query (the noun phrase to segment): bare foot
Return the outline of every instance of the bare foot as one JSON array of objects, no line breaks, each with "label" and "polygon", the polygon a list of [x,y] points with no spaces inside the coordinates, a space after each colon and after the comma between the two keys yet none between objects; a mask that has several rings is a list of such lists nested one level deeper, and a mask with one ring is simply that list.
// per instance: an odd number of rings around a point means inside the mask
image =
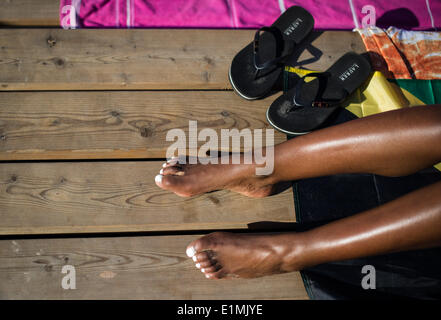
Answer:
[{"label": "bare foot", "polygon": [[301,246],[296,244],[296,234],[260,235],[238,234],[220,232],[216,232],[203,237],[191,243],[187,247],[186,254],[193,259],[197,268],[209,279],[217,279],[234,277],[247,278],[252,278],[293,271],[300,269],[300,264],[294,262]]},{"label": "bare foot", "polygon": [[255,173],[255,166],[251,164],[180,164],[177,159],[171,159],[165,164],[155,179],[156,184],[163,189],[171,191],[180,196],[187,197],[217,190],[226,189],[237,192],[250,197],[261,198],[275,193],[278,189],[272,176],[257,176]]}]

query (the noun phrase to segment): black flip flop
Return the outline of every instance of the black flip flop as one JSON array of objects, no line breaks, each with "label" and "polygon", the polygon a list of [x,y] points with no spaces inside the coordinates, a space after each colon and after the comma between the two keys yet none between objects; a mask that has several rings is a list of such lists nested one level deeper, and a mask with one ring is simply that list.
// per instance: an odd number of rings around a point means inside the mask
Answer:
[{"label": "black flip flop", "polygon": [[[339,108],[341,104],[346,98],[366,81],[371,72],[371,64],[362,56],[353,52],[349,52],[344,55],[333,64],[326,72],[320,73],[309,73],[298,80],[294,87],[275,100],[268,109],[266,114],[268,122],[276,129],[284,133],[291,135],[298,135],[307,133],[318,128],[323,125],[330,116]],[[305,78],[310,77],[317,78],[309,82],[305,83]]]},{"label": "black flip flop", "polygon": [[241,50],[233,59],[229,72],[229,80],[234,90],[242,97],[249,100],[261,98],[271,92],[276,83],[281,80],[283,63],[293,52],[295,46],[302,42],[312,31],[314,24],[314,20],[311,14],[300,6],[294,6],[289,8],[273,23],[271,27],[263,27],[256,31],[254,41]]}]

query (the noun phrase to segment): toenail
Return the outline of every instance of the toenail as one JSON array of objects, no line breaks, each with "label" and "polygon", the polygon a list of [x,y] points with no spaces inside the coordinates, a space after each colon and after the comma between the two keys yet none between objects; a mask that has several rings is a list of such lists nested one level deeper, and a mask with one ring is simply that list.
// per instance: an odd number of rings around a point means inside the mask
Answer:
[{"label": "toenail", "polygon": [[196,263],[195,267],[196,265],[196,268],[200,269],[201,267],[202,266],[198,263]]},{"label": "toenail", "polygon": [[159,173],[162,175],[163,173],[163,169],[161,169]]},{"label": "toenail", "polygon": [[201,270],[202,273],[205,273],[205,269],[203,267]]},{"label": "toenail", "polygon": [[194,255],[192,258],[195,263],[197,261],[197,257]]},{"label": "toenail", "polygon": [[157,183],[161,183],[162,181],[163,176],[159,174],[160,175],[156,175],[155,178],[155,182]]},{"label": "toenail", "polygon": [[196,261],[194,256],[196,253],[195,249],[193,247],[189,247],[188,249],[187,247],[186,253],[188,257],[193,257],[193,260]]},{"label": "toenail", "polygon": [[204,276],[207,278],[209,278],[209,275],[207,274]]},{"label": "toenail", "polygon": [[165,168],[167,165],[167,163],[163,163],[162,167]]}]

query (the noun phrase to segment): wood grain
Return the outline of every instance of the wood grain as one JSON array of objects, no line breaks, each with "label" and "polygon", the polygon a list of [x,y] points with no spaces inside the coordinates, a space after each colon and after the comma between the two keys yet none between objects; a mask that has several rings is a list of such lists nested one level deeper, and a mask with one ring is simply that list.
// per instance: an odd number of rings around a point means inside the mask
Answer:
[{"label": "wood grain", "polygon": [[59,13],[60,1],[58,0],[0,0],[0,26],[19,26],[23,27],[30,26],[37,26],[41,27],[46,26],[55,27],[59,26]]},{"label": "wood grain", "polygon": [[224,229],[247,228],[249,223],[265,221],[294,222],[295,218],[292,191],[288,190],[280,194],[262,199],[253,199],[228,191],[220,191],[190,198],[181,198],[156,186],[154,178],[161,168],[162,162],[140,162],[27,163],[16,163],[0,164],[0,234],[30,234],[153,231]]},{"label": "wood grain", "polygon": [[[228,149],[221,147],[221,129],[270,129],[265,116],[266,110],[272,102],[271,98],[252,102],[242,99],[232,92],[181,91],[169,92],[144,92],[115,91],[110,92],[0,92],[0,160],[88,159],[121,158],[165,158],[167,148],[175,142],[166,140],[168,130],[179,128],[186,132],[188,150],[190,141],[196,141],[188,134],[189,121],[197,121],[198,132],[205,128],[214,129],[218,135],[219,150]],[[274,144],[278,144],[286,140],[285,135],[276,132]],[[208,141],[205,137],[196,144],[200,146]],[[265,145],[266,131],[262,136]],[[232,151],[231,144],[227,151]]]},{"label": "wood grain", "polygon": [[[231,89],[228,79],[228,70],[231,62],[236,53],[253,39],[254,30],[180,30],[160,29],[148,30],[134,29],[126,30],[120,29],[82,30],[40,29],[25,30],[21,29],[0,30],[0,90],[85,90],[152,89]],[[311,43],[323,53],[318,60],[314,59],[303,66],[318,70],[323,70],[335,61],[337,57],[350,50],[364,51],[363,44],[357,33],[339,31],[328,31],[321,35]],[[300,61],[308,60],[311,55],[305,51],[300,57]]]},{"label": "wood grain", "polygon": [[[0,299],[306,299],[307,297],[299,272],[248,280],[242,279],[207,280],[184,253],[187,244],[200,236],[157,236],[150,237],[67,239],[13,240],[0,240]],[[76,290],[65,290],[60,286],[64,275],[60,271],[64,265],[74,265],[76,273]]]}]

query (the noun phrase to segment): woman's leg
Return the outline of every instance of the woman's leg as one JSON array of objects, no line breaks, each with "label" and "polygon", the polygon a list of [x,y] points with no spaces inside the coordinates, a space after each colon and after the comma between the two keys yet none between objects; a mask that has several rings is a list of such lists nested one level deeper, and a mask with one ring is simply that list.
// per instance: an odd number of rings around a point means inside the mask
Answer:
[{"label": "woman's leg", "polygon": [[411,193],[379,207],[350,217],[339,220],[306,232],[294,233],[284,233],[269,235],[244,235],[229,233],[212,233],[193,242],[187,247],[187,255],[193,258],[197,267],[204,273],[207,278],[215,279],[230,276],[249,278],[294,271],[324,263],[400,251],[441,246],[441,181]]},{"label": "woman's leg", "polygon": [[243,164],[189,164],[181,165],[170,162],[155,179],[158,186],[182,196],[190,196],[218,189],[228,189],[248,196],[259,197],[267,196],[273,192],[275,184],[279,182],[342,173],[371,173],[389,176],[398,176],[412,173],[441,161],[441,105],[432,105],[407,108],[378,114],[321,130],[290,140],[278,145],[274,148],[274,169],[271,174],[264,176],[256,176],[256,164],[247,165]]}]

